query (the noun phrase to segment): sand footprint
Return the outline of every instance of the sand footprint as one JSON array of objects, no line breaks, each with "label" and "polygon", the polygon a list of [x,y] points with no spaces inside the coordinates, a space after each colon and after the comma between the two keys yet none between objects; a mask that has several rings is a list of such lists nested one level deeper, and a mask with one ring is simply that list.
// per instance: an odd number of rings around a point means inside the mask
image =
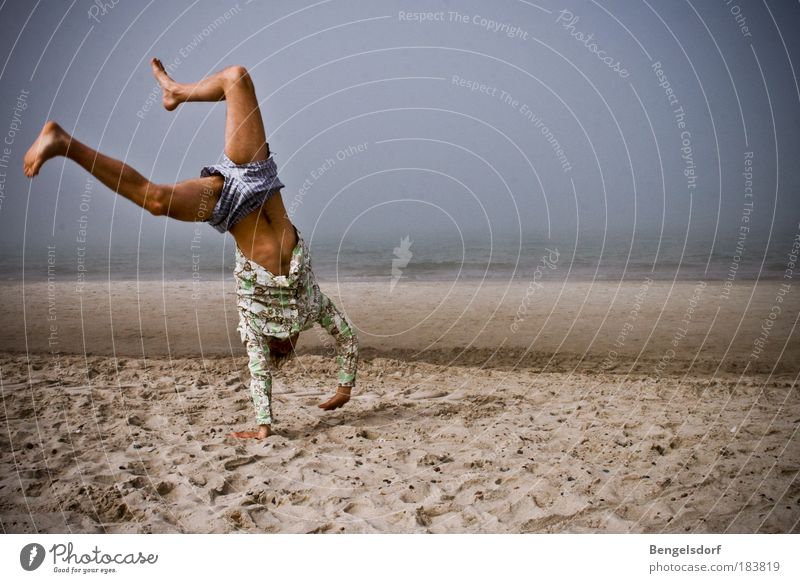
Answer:
[{"label": "sand footprint", "polygon": [[409,399],[416,400],[436,399],[448,396],[449,392],[445,390],[428,388],[426,389],[421,389],[408,396]]},{"label": "sand footprint", "polygon": [[254,455],[252,456],[230,459],[223,464],[223,468],[228,471],[231,471],[248,464],[253,463],[262,458]]},{"label": "sand footprint", "polygon": [[215,476],[207,483],[206,494],[208,497],[208,502],[212,505],[218,496],[225,496],[235,493],[238,490],[229,481],[219,476]]},{"label": "sand footprint", "polygon": [[373,503],[367,499],[363,499],[352,502],[349,502],[343,509],[344,513],[363,519],[368,519],[372,518],[381,513],[375,507]]},{"label": "sand footprint", "polygon": [[428,500],[431,495],[431,489],[428,483],[422,482],[415,486],[411,484],[408,489],[399,496],[400,500],[404,503],[420,503]]}]

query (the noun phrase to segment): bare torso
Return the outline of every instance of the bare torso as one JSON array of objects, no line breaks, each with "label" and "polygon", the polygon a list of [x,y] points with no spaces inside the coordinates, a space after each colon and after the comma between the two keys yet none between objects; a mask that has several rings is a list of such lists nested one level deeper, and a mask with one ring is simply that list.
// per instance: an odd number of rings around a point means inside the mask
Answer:
[{"label": "bare torso", "polygon": [[271,196],[260,210],[252,212],[234,226],[230,231],[244,256],[262,266],[275,275],[288,275],[293,250],[297,242],[297,237],[292,223],[288,216],[280,192]]}]

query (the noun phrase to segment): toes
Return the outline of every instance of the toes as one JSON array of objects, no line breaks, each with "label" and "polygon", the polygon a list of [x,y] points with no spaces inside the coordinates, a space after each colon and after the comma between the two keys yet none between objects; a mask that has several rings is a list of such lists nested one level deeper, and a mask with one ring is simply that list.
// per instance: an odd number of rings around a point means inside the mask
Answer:
[{"label": "toes", "polygon": [[159,59],[155,58],[153,58],[151,62],[151,64],[155,74],[159,75],[165,73],[165,69],[163,65]]}]

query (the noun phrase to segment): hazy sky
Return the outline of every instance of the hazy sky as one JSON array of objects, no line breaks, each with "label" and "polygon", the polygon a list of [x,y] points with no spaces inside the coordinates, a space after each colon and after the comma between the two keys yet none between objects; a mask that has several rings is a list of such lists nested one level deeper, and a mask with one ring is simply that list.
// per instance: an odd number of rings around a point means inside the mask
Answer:
[{"label": "hazy sky", "polygon": [[[320,239],[416,236],[489,238],[548,237],[597,241],[604,233],[628,241],[635,236],[706,239],[735,236],[742,224],[752,227],[750,241],[768,238],[788,248],[800,220],[800,92],[798,88],[800,6],[797,2],[691,1],[452,2],[298,1],[97,1],[49,2],[19,0],[0,3],[0,44],[6,57],[0,70],[0,128],[6,149],[1,159],[0,241],[7,256],[40,250],[51,244],[74,247],[81,215],[87,215],[87,239],[94,249],[172,245],[192,238],[194,226],[151,216],[104,188],[71,162],[52,161],[32,183],[19,171],[23,154],[46,118],[55,119],[81,140],[127,162],[158,183],[197,177],[203,164],[217,161],[223,149],[224,104],[188,104],[169,114],[153,98],[149,58],[159,56],[178,81],[191,81],[231,64],[245,64],[254,78],[270,143],[284,184],[283,197],[301,231]],[[218,246],[224,240],[205,224],[202,235]],[[752,196],[746,196],[746,169],[752,170]]]}]

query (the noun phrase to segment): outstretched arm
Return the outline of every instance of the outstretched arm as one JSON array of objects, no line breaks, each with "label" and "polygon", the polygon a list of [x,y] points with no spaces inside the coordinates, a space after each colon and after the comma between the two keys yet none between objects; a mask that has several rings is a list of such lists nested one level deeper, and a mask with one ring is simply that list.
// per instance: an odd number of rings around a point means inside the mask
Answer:
[{"label": "outstretched arm", "polygon": [[321,304],[317,321],[335,340],[337,349],[338,379],[339,386],[334,397],[319,405],[322,409],[331,410],[340,407],[349,401],[351,390],[355,385],[358,360],[358,338],[351,324],[344,315],[325,294],[321,294]]}]

